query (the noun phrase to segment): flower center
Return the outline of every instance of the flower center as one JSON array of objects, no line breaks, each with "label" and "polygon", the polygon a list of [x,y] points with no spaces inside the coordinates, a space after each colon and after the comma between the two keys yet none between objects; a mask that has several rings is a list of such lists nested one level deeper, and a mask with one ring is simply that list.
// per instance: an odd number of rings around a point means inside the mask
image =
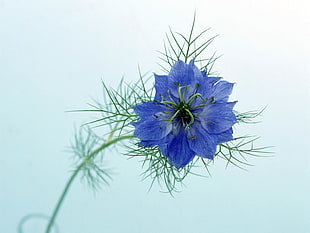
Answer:
[{"label": "flower center", "polygon": [[[160,117],[164,117],[159,120],[161,120],[173,122],[180,122],[185,129],[187,129],[194,123],[195,119],[198,115],[192,113],[196,109],[200,107],[204,107],[207,102],[208,102],[208,98],[203,98],[201,94],[199,93],[194,92],[189,98],[185,98],[185,94],[188,90],[189,86],[182,86],[181,87],[179,83],[177,84],[179,101],[177,104],[175,101],[169,94],[170,94],[170,90],[168,90],[168,94],[166,96],[169,100],[165,99],[163,95],[161,95],[162,99],[161,101],[156,101],[166,105],[170,110],[164,112]],[[192,105],[197,98],[199,98],[202,100],[201,104],[200,104],[193,106]],[[168,118],[165,118],[165,114],[170,115]],[[155,115],[153,115],[157,118],[160,116]],[[215,100],[211,99],[210,103]],[[195,86],[198,87],[198,84]]]},{"label": "flower center", "polygon": [[187,128],[194,122],[194,117],[190,109],[189,103],[180,102],[177,107],[176,110],[177,115],[176,118],[179,119],[184,127]]}]

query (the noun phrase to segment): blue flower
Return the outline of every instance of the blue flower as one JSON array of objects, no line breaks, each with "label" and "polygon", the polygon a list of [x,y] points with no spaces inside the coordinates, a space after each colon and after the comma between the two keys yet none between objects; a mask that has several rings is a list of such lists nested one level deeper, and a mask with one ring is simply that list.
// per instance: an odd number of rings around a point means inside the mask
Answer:
[{"label": "blue flower", "polygon": [[193,60],[188,64],[178,60],[174,65],[168,75],[155,75],[155,87],[156,93],[153,101],[144,102],[134,107],[135,113],[139,116],[140,120],[133,123],[135,127],[134,135],[140,139],[140,146],[149,147],[157,146],[163,155],[168,158],[170,163],[177,168],[182,168],[189,163],[197,156],[209,159],[213,159],[216,152],[217,145],[232,140],[232,127],[236,122],[236,118],[232,110],[236,102],[228,102],[228,96],[232,93],[233,84],[226,81],[222,81],[219,77],[208,77],[205,71],[201,71],[195,66]]}]

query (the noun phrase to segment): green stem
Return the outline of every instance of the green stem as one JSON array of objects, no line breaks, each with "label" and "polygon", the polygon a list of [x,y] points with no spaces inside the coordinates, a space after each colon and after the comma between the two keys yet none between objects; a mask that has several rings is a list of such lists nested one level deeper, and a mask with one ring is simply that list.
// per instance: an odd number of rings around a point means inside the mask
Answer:
[{"label": "green stem", "polygon": [[122,140],[127,139],[134,138],[134,136],[124,136],[117,138],[109,141],[101,146],[86,157],[85,158],[77,168],[72,175],[68,181],[59,199],[47,226],[45,233],[49,233],[53,225],[59,211],[65,198],[65,197],[69,190],[72,183],[79,172],[84,165],[97,154],[104,149],[117,142]]}]

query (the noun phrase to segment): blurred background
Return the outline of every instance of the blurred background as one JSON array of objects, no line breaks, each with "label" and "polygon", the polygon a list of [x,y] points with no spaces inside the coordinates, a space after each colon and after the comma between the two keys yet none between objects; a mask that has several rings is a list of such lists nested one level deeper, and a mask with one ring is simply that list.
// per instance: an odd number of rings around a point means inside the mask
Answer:
[{"label": "blurred background", "polygon": [[[259,110],[267,106],[260,124],[238,128],[236,133],[262,136],[257,143],[261,146],[274,146],[272,158],[249,158],[249,162],[255,165],[244,171],[232,166],[225,167],[224,161],[216,160],[210,168],[212,177],[205,178],[190,176],[186,179],[184,188],[173,197],[160,191],[156,184],[149,193],[150,180],[141,181],[141,163],[136,159],[129,160],[119,153],[106,154],[106,165],[113,170],[113,182],[95,193],[77,179],[67,197],[57,219],[60,232],[89,233],[103,232],[114,233],[130,232],[135,233],[184,232],[203,233],[310,233],[310,188],[309,184],[310,174],[309,134],[310,130],[310,68],[310,36],[309,1],[304,0],[287,1],[221,0],[217,1],[201,0],[186,1],[182,0],[113,0],[58,0],[50,1],[28,0],[0,0],[0,196],[0,233],[17,233],[17,226],[23,216],[34,213],[50,215],[61,192],[74,167],[72,157],[68,150],[74,134],[74,127],[100,116],[88,113],[67,113],[68,110],[88,108],[87,103],[92,103],[92,99],[100,100],[102,93],[101,80],[112,86],[117,85],[123,75],[129,81],[138,79],[138,65],[142,72],[160,72],[157,50],[163,50],[163,40],[171,25],[173,31],[188,33],[196,10],[196,32],[211,27],[208,36],[220,34],[210,48],[210,56],[215,49],[219,55],[223,55],[214,67],[226,80],[236,83],[232,99],[239,100],[236,109],[241,111]],[[24,226],[24,233],[42,233],[47,220],[38,218],[29,220]]]}]

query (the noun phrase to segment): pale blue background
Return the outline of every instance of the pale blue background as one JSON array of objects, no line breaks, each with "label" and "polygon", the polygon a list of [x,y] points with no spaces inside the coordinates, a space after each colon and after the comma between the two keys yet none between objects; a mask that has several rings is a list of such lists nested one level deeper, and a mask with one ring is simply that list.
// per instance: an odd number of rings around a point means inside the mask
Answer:
[{"label": "pale blue background", "polygon": [[[15,233],[19,220],[28,213],[50,213],[70,173],[72,161],[66,149],[72,139],[74,127],[95,117],[88,114],[64,113],[68,110],[86,107],[92,97],[101,99],[101,79],[114,86],[125,73],[126,80],[136,80],[138,76],[138,63],[143,71],[158,71],[158,54],[154,51],[162,49],[162,40],[170,25],[176,31],[187,33],[196,8],[198,29],[212,27],[210,35],[221,34],[212,46],[223,56],[215,67],[225,79],[236,83],[233,98],[239,100],[237,108],[241,110],[261,109],[268,104],[260,125],[241,128],[239,133],[261,135],[260,145],[274,145],[274,158],[250,159],[256,166],[245,172],[232,166],[226,170],[223,162],[217,160],[211,168],[212,178],[188,177],[184,190],[173,198],[160,192],[157,186],[147,194],[148,181],[140,182],[141,164],[136,160],[128,160],[117,154],[109,154],[108,165],[115,170],[114,180],[110,187],[105,187],[95,195],[77,180],[69,194],[57,220],[62,233],[94,233],[98,232],[117,233],[129,232],[136,233],[188,233],[306,233],[310,232],[310,186],[309,119],[310,112],[309,51],[309,1],[226,0],[214,1],[131,0],[127,1],[85,0],[0,0],[0,200],[0,233]],[[28,222],[25,227],[25,233],[43,232],[44,220],[39,219]]]}]

